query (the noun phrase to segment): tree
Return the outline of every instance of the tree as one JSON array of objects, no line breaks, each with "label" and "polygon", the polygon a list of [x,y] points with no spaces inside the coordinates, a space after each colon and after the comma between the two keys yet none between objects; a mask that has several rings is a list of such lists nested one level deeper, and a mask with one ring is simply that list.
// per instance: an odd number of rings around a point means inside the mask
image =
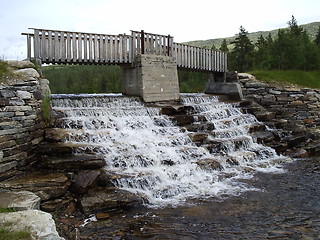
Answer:
[{"label": "tree", "polygon": [[232,43],[234,44],[234,48],[230,55],[230,67],[234,70],[241,71],[239,72],[247,71],[251,69],[252,69],[253,61],[253,56],[254,46],[251,41],[248,37],[248,32],[241,25],[240,28],[240,32],[239,32],[237,37],[236,38]]},{"label": "tree", "polygon": [[229,50],[226,42],[226,39],[223,39],[222,43],[219,49],[221,51],[227,52],[228,54]]},{"label": "tree", "polygon": [[316,39],[315,37],[314,43],[320,47],[320,27],[319,25],[318,31],[316,35]]}]

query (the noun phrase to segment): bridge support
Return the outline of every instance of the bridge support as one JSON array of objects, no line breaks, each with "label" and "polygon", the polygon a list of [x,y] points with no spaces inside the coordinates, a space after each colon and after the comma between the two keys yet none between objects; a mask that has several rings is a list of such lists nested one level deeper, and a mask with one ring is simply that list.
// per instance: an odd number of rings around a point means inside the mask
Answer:
[{"label": "bridge support", "polygon": [[206,85],[205,89],[205,93],[210,94],[216,94],[227,95],[231,98],[235,100],[239,100],[243,99],[243,96],[241,87],[236,76],[235,78],[230,72],[226,73],[223,72],[219,73],[212,73],[208,82]]},{"label": "bridge support", "polygon": [[172,100],[179,100],[179,85],[177,69],[177,64],[172,57],[168,56],[147,54],[138,54],[135,58],[134,63],[129,67],[123,67],[124,73],[124,77],[122,83],[122,92],[127,95],[132,95],[141,96],[145,102],[167,101]]}]

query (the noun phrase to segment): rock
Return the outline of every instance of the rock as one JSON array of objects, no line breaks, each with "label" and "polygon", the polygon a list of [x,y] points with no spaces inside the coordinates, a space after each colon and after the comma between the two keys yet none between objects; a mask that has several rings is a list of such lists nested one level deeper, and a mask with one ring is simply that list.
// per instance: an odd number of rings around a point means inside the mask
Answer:
[{"label": "rock", "polygon": [[194,121],[194,117],[190,115],[176,115],[172,117],[172,120],[177,124],[175,125],[182,126],[193,123]]},{"label": "rock", "polygon": [[243,79],[248,79],[253,80],[256,78],[254,76],[248,73],[238,73],[238,77],[240,80]]},{"label": "rock", "polygon": [[230,82],[231,83],[240,81],[239,80],[238,75],[236,71],[230,71],[232,72],[227,72],[226,75],[226,82]]},{"label": "rock", "polygon": [[[50,128],[45,130],[45,138],[47,141],[54,142],[60,142],[62,141],[72,133],[75,131],[73,131],[68,129],[56,128]],[[79,135],[82,132],[83,134],[83,131],[79,130],[76,131],[79,131]]]},{"label": "rock", "polygon": [[13,72],[16,74],[22,75],[26,77],[33,78],[39,78],[40,76],[38,72],[33,68],[23,68],[25,69],[14,70]]},{"label": "rock", "polygon": [[267,121],[271,120],[275,118],[275,113],[273,112],[264,111],[260,111],[258,112],[254,112],[254,114],[259,121]]},{"label": "rock", "polygon": [[33,192],[41,198],[41,200],[46,200],[62,196],[66,193],[70,185],[71,184],[66,176],[62,173],[34,172],[21,177],[15,178],[11,180],[3,181],[0,187],[4,189],[17,190],[24,190]]},{"label": "rock", "polygon": [[103,168],[106,164],[106,160],[105,162],[104,156],[85,154],[82,154],[80,155],[76,155],[54,156],[44,156],[39,162],[41,166],[46,168],[60,170],[68,170],[72,171],[81,169],[84,170],[100,169]]},{"label": "rock", "polygon": [[208,94],[219,94],[228,95],[231,99],[235,100],[239,100],[243,99],[243,95],[241,87],[239,83],[234,83],[216,82],[211,81],[206,84],[204,92]]},{"label": "rock", "polygon": [[308,152],[306,150],[301,148],[296,148],[298,149],[290,149],[285,152],[284,155],[288,156],[292,158],[299,158],[308,157]]},{"label": "rock", "polygon": [[82,171],[77,174],[74,178],[73,182],[69,190],[75,194],[84,194],[98,182],[101,174],[101,171],[93,170],[89,170],[91,171],[85,170],[87,171]]},{"label": "rock", "polygon": [[134,194],[127,191],[114,188],[96,188],[91,190],[80,199],[80,204],[85,214],[99,213],[119,210],[126,209],[133,207],[138,206],[142,204],[142,199]]},{"label": "rock", "polygon": [[23,61],[11,60],[7,60],[9,61],[5,61],[8,65],[10,67],[19,69],[28,68],[35,68],[35,66],[32,62],[28,61]]},{"label": "rock", "polygon": [[269,142],[273,141],[274,139],[275,138],[273,133],[265,131],[258,131],[260,132],[255,132],[251,134],[254,138],[256,138],[258,143],[262,143]]},{"label": "rock", "polygon": [[33,193],[28,191],[14,191],[12,192],[2,192],[0,195],[0,208],[13,208],[18,211],[26,210],[31,209],[35,209],[39,210],[40,206],[40,197],[39,197]]},{"label": "rock", "polygon": [[207,170],[219,170],[223,169],[223,168],[219,161],[218,161],[214,159],[202,159],[204,160],[200,160],[195,163],[202,169]]},{"label": "rock", "polygon": [[67,199],[63,199],[59,198],[51,200],[46,201],[42,203],[41,204],[41,210],[48,212],[56,213],[58,212],[62,213],[60,212],[64,210],[71,204],[73,199],[69,197]]},{"label": "rock", "polygon": [[20,99],[27,100],[32,98],[32,97],[31,93],[27,91],[21,91],[17,90],[16,93],[18,98],[19,97]]},{"label": "rock", "polygon": [[189,134],[188,134],[190,138],[193,142],[196,142],[205,140],[208,136],[208,134],[206,133],[191,133]]},{"label": "rock", "polygon": [[247,82],[245,85],[245,87],[250,88],[266,88],[270,85],[260,82]]},{"label": "rock", "polygon": [[37,210],[26,210],[24,211],[5,213],[0,214],[0,226],[13,231],[25,231],[26,229],[31,233],[32,239],[47,240],[64,240],[59,235],[56,229],[56,226],[51,214]]}]

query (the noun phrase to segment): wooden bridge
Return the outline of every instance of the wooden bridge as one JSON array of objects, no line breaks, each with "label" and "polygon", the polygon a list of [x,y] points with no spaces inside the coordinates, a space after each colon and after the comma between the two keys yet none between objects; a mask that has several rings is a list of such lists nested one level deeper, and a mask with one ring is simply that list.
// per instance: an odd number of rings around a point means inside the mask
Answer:
[{"label": "wooden bridge", "polygon": [[173,42],[173,36],[147,33],[143,31],[131,31],[131,35],[121,34],[117,35],[86,33],[63,31],[31,28],[35,33],[21,33],[27,36],[28,60],[39,60],[43,63],[76,64],[130,64],[134,62],[134,59],[137,54],[145,54],[166,55],[174,58],[179,68],[202,71],[217,72],[227,72],[227,55],[225,52],[197,47]]},{"label": "wooden bridge", "polygon": [[31,28],[35,32],[31,33],[21,33],[27,36],[27,44],[28,60],[37,62],[40,65],[44,63],[49,64],[115,64],[120,65],[123,70],[122,93],[129,95],[137,95],[142,97],[144,101],[149,102],[168,100],[178,100],[180,96],[179,93],[179,85],[177,69],[184,69],[194,71],[205,71],[211,73],[210,78],[220,82],[223,81],[227,67],[227,55],[225,52],[191,46],[174,42],[172,36],[147,33],[143,31],[131,31],[131,35],[123,34],[116,35],[74,32]]}]

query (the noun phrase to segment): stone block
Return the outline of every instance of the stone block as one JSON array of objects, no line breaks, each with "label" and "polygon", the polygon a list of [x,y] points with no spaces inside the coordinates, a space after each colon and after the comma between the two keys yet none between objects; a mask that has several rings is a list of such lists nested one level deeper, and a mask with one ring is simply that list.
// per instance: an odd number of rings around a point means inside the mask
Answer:
[{"label": "stone block", "polygon": [[13,208],[18,211],[21,211],[31,209],[40,209],[40,199],[38,196],[31,192],[27,191],[14,191],[10,192],[2,192],[0,196],[0,207],[3,208]]},{"label": "stone block", "polygon": [[17,165],[17,161],[11,161],[13,162],[9,162],[0,164],[0,173],[3,173],[12,169],[16,167]]},{"label": "stone block", "polygon": [[13,71],[15,74],[24,75],[22,76],[29,78],[27,79],[33,81],[34,79],[35,78],[39,78],[40,76],[38,72],[33,68],[25,68],[23,69],[15,70]]},{"label": "stone block", "polygon": [[230,98],[237,100],[243,99],[243,95],[241,87],[239,83],[229,83],[217,82],[213,82],[211,81],[206,84],[205,90],[204,92],[208,94],[221,94],[230,96]]},{"label": "stone block", "polygon": [[12,60],[7,60],[9,61],[5,61],[9,67],[20,69],[29,68],[35,68],[35,66],[32,62],[28,61],[24,61]]},{"label": "stone block", "polygon": [[27,100],[25,99],[30,99],[32,98],[32,94],[30,92],[26,91],[17,90],[16,93],[18,98],[19,97],[21,99]]},{"label": "stone block", "polygon": [[56,229],[56,226],[51,214],[37,210],[24,210],[26,211],[21,211],[2,214],[0,216],[0,222],[4,223],[8,222],[13,223],[6,227],[13,231],[23,231],[26,229],[28,229],[32,236],[32,239],[55,240],[63,240],[65,239],[60,237]]},{"label": "stone block", "polygon": [[15,97],[16,96],[14,91],[10,90],[3,89],[5,90],[0,90],[0,97],[7,98]]}]

